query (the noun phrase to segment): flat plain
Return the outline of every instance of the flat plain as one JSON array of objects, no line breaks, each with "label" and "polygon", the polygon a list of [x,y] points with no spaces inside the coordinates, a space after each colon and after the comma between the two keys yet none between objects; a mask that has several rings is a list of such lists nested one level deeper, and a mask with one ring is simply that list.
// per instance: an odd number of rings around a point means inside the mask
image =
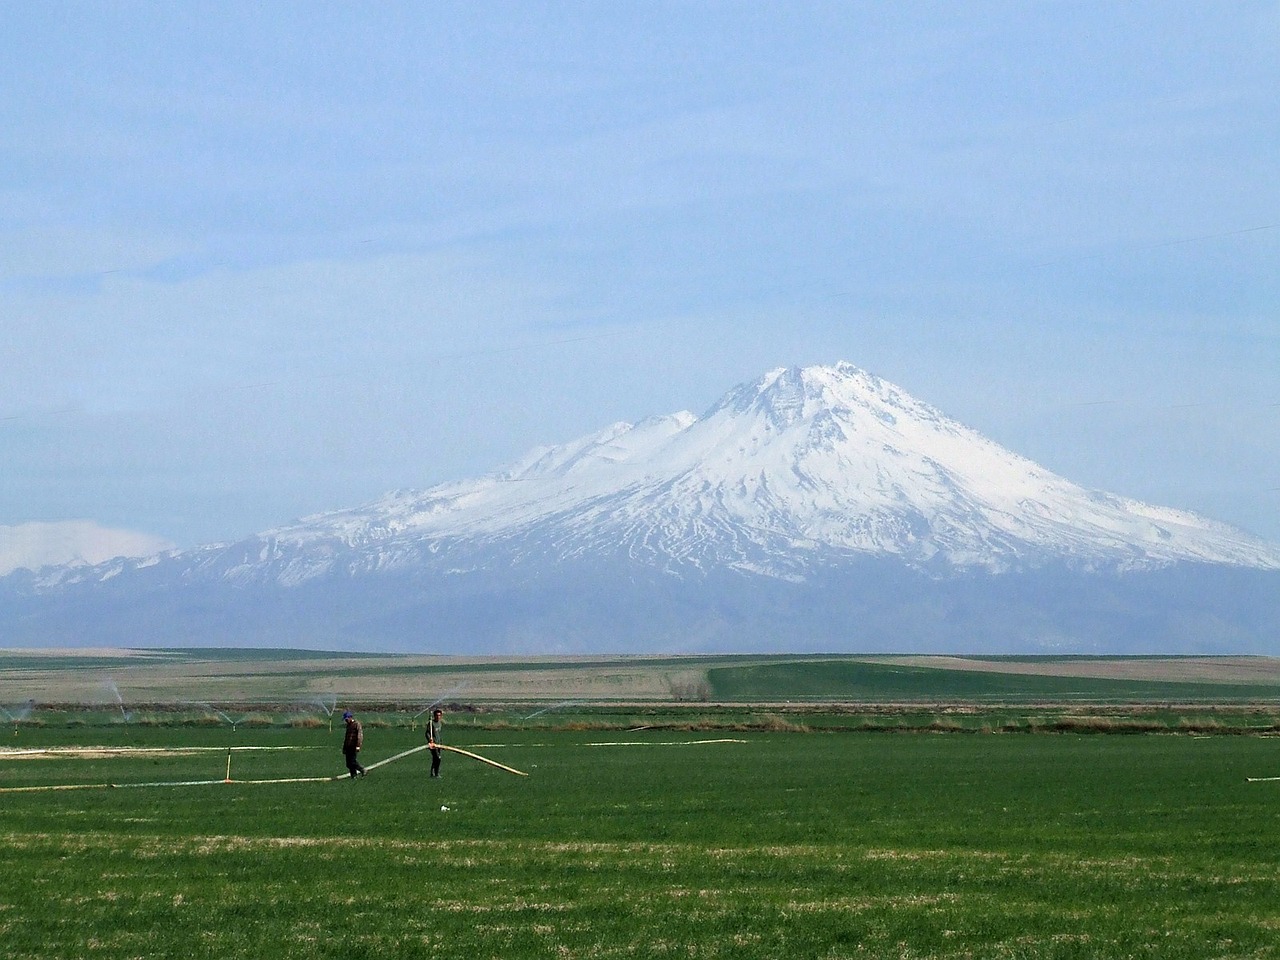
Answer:
[{"label": "flat plain", "polygon": [[[827,665],[725,661],[697,665],[696,675],[737,695],[722,702],[450,704],[449,742],[528,773],[518,777],[463,756],[446,753],[442,779],[428,779],[425,751],[409,754],[355,781],[257,782],[333,776],[344,772],[329,705],[304,716],[294,699],[250,708],[205,696],[177,711],[135,701],[118,662],[105,663],[122,697],[74,709],[44,705],[12,727],[0,760],[0,932],[6,957],[612,957],[1179,958],[1280,956],[1280,785],[1275,710],[1255,676],[1231,682],[1249,695],[1219,706],[1190,697],[1189,681],[1154,679],[1150,701],[1112,699],[1131,678],[1094,678],[1090,700],[1048,704],[1043,689],[978,687],[969,670],[929,694],[912,664]],[[423,744],[416,691],[402,703],[362,702],[368,766]],[[821,702],[815,689],[883,681],[881,701]],[[1121,714],[1159,717],[1139,734],[1115,719]],[[1048,716],[1110,721],[1075,726],[1030,722]],[[428,681],[442,693],[459,680],[453,674]],[[747,700],[751,684],[765,684],[766,701]],[[1188,695],[1190,706],[1169,706],[1169,692]],[[576,692],[557,683],[542,694]]]},{"label": "flat plain", "polygon": [[966,657],[823,654],[785,655],[538,657],[519,658],[354,654],[313,651],[188,648],[184,649],[0,650],[0,703],[97,704],[112,708],[142,703],[258,702],[312,704],[338,701],[411,705],[448,697],[475,703],[549,703],[569,699],[591,703],[720,700],[735,702],[796,701],[879,703],[902,700],[924,703],[1022,701],[1144,703],[1159,701],[1220,703],[1275,702],[1280,695],[1280,657]]}]

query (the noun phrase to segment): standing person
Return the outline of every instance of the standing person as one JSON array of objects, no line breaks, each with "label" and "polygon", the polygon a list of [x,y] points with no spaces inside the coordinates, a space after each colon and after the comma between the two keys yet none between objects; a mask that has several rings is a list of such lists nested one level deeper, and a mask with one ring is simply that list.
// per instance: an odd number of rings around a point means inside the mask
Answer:
[{"label": "standing person", "polygon": [[343,717],[346,727],[342,749],[351,778],[365,775],[365,769],[358,761],[358,754],[362,746],[363,738],[362,725],[350,711],[344,711]]},{"label": "standing person", "polygon": [[440,776],[440,767],[442,750],[436,745],[442,743],[442,710],[437,708],[434,711],[426,729],[426,736],[432,757],[431,771],[430,776],[434,778]]}]

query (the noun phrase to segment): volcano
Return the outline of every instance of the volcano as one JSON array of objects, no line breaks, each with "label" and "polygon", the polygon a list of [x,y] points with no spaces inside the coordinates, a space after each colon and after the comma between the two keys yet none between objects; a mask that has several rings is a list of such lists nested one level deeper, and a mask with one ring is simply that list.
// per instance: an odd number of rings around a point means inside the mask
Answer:
[{"label": "volcano", "polygon": [[609,427],[569,443],[540,448],[488,476],[391,494],[357,508],[318,515],[237,542],[88,567],[50,568],[0,579],[0,617],[37,645],[89,634],[95,643],[312,645],[479,653],[791,649],[1037,652],[1262,652],[1270,650],[1280,571],[1280,547],[1196,514],[1080,487],[982,436],[888,382],[844,364],[777,369],[732,390],[701,417],[682,412]]}]

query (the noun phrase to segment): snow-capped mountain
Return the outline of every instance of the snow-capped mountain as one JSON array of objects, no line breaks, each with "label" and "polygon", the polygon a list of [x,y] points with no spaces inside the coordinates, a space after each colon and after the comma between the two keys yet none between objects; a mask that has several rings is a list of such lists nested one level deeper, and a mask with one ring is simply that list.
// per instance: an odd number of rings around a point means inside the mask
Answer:
[{"label": "snow-capped mountain", "polygon": [[560,559],[621,551],[634,560],[672,570],[724,566],[772,576],[802,577],[806,566],[852,555],[892,556],[917,566],[1004,570],[1056,560],[1124,568],[1189,561],[1280,569],[1280,547],[1194,514],[1083,489],[978,434],[893,386],[846,363],[832,367],[780,368],[730,392],[701,419],[685,411],[632,424],[620,423],[565,445],[538,449],[499,473],[477,480],[445,484],[420,493],[395,493],[360,508],[316,516],[262,535],[265,549],[239,572],[271,569],[272,561],[292,557],[286,577],[295,580],[353,563],[365,569],[419,561],[424,544],[437,551],[451,541],[510,541],[521,555],[537,550]]},{"label": "snow-capped mountain", "polygon": [[[1280,547],[1195,514],[1086,490],[981,436],[889,383],[842,362],[834,367],[780,368],[729,392],[701,418],[685,412],[612,426],[571,443],[534,450],[514,464],[483,478],[392,494],[359,508],[318,515],[238,543],[90,568],[46,570],[27,584],[29,594],[86,590],[96,584],[127,591],[131,582],[150,592],[205,587],[298,593],[311,584],[334,603],[343,590],[377,594],[380,610],[431,609],[468,620],[467,601],[500,620],[507,643],[518,643],[520,618],[501,614],[494,597],[577,617],[570,601],[588,581],[596,585],[581,602],[598,609],[604,595],[634,595],[632,613],[600,610],[600,623],[638,615],[653,598],[688,609],[725,603],[723,592],[776,593],[773,612],[798,604],[821,615],[837,590],[845,617],[857,613],[848,576],[924,584],[1058,571],[1072,578],[1158,571],[1186,565],[1258,572],[1280,572]],[[673,642],[681,628],[679,617],[662,628]]]}]

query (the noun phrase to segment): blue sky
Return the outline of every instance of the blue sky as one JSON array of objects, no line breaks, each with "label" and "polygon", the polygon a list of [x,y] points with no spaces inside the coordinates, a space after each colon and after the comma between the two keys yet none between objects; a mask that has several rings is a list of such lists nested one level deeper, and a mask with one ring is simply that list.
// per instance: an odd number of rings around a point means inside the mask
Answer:
[{"label": "blue sky", "polygon": [[619,420],[710,406],[727,389],[778,365],[853,362],[1083,485],[1202,512],[1280,541],[1280,6],[1273,2],[671,3],[0,3],[0,524],[85,518],[190,545],[249,534],[312,512],[358,504],[388,491],[480,474],[541,443],[561,442]]}]

